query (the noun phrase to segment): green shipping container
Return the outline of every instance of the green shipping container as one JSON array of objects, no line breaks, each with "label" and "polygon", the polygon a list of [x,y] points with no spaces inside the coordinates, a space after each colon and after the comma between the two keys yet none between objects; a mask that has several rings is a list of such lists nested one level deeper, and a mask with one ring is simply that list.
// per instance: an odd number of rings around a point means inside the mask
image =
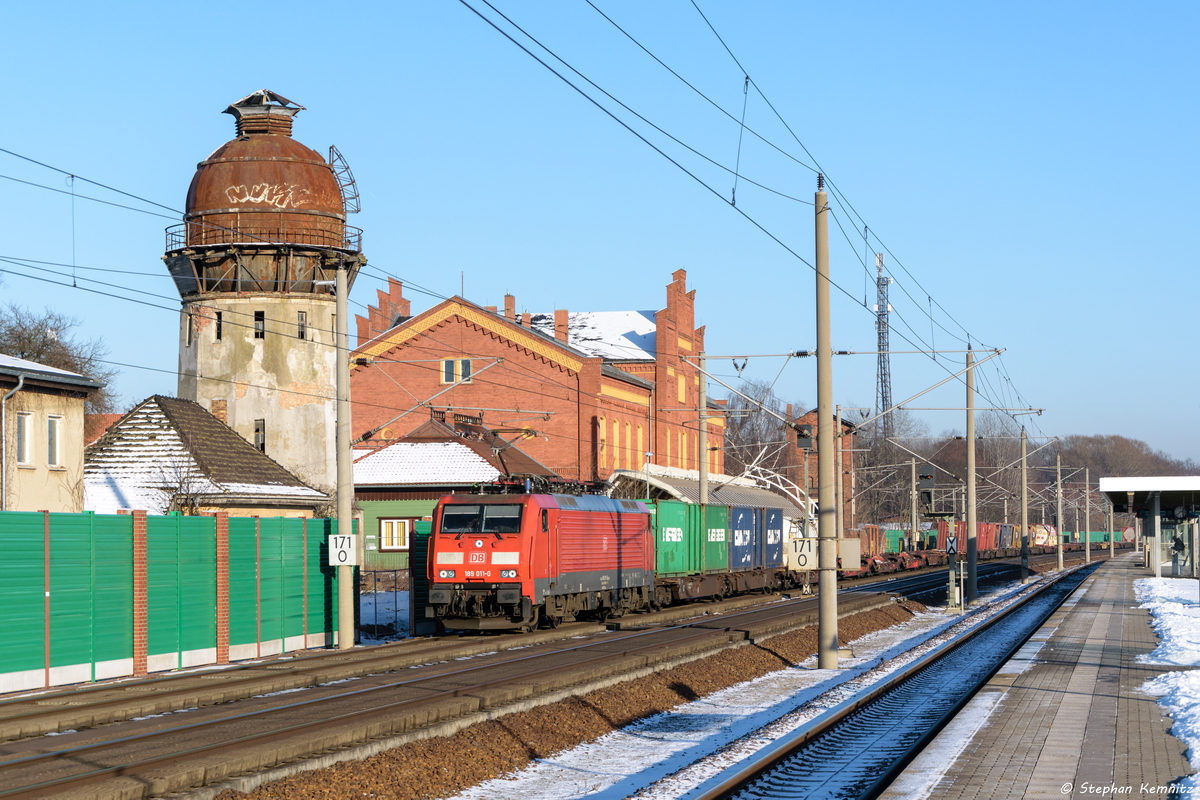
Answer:
[{"label": "green shipping container", "polygon": [[651,509],[655,540],[655,569],[659,577],[681,576],[695,573],[697,569],[695,564],[696,560],[691,547],[693,536],[689,536],[689,505],[678,501],[658,501],[647,506]]},{"label": "green shipping container", "polygon": [[730,549],[729,508],[721,505],[710,505],[705,507],[706,524],[700,534],[704,554],[703,571],[707,573],[725,572],[729,570]]},{"label": "green shipping container", "polygon": [[716,505],[704,506],[676,501],[659,500],[647,504],[651,512],[655,535],[656,558],[654,563],[658,577],[674,577],[727,571],[729,562],[728,508]]},{"label": "green shipping container", "polygon": [[891,529],[885,530],[886,539],[885,552],[892,553],[896,553],[901,552],[901,545],[903,534],[903,530]]}]

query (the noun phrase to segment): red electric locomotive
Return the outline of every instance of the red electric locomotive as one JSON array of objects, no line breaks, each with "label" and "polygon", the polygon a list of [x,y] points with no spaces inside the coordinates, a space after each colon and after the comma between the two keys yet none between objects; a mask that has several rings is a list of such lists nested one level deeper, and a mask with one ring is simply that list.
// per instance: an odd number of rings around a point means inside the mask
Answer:
[{"label": "red electric locomotive", "polygon": [[429,602],[425,615],[441,620],[446,628],[462,630],[533,629],[542,618],[551,626],[586,615],[601,619],[652,606],[654,595],[654,543],[649,512],[641,502],[596,496],[539,495],[454,495],[441,498],[434,513],[428,560]]}]

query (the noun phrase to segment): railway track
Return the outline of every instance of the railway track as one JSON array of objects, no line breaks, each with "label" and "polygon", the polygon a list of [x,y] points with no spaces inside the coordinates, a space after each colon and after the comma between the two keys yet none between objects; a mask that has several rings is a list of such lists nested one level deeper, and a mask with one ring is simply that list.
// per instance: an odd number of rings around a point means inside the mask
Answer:
[{"label": "railway track", "polygon": [[[407,735],[432,725],[465,727],[471,721],[505,713],[516,704],[539,704],[743,643],[816,623],[815,602],[809,597],[723,614],[718,610],[749,602],[744,598],[731,603],[694,606],[715,615],[678,625],[629,631],[630,627],[664,622],[646,614],[617,621],[609,629],[625,629],[599,636],[604,626],[583,624],[521,636],[420,640],[384,647],[251,664],[220,671],[123,682],[0,702],[0,733],[12,741],[0,746],[0,797],[42,797],[68,791],[83,796],[149,796],[179,790],[374,739]],[[908,595],[932,591],[946,579],[944,568],[929,574],[902,575],[874,585]],[[859,586],[847,590],[840,604],[847,615],[883,601]],[[1003,565],[981,565],[981,575]],[[578,637],[597,637],[580,645]],[[67,730],[68,736],[44,736]]]},{"label": "railway track", "polygon": [[[811,599],[784,602],[679,625],[631,632],[612,632],[579,641],[544,642],[534,648],[475,655],[469,662],[450,660],[392,672],[331,681],[307,689],[300,700],[289,689],[255,697],[56,736],[28,737],[0,746],[0,798],[48,797],[66,793],[90,797],[147,797],[217,782],[235,775],[375,739],[406,734],[440,723],[464,725],[515,706],[539,703],[699,657],[812,623]],[[893,602],[887,595],[854,595],[841,603],[846,614]]]},{"label": "railway track", "polygon": [[935,649],[863,695],[857,696],[781,739],[752,758],[741,763],[684,796],[689,800],[790,800],[794,798],[835,798],[851,800],[875,797],[1014,653],[1091,573],[1097,564],[1076,568],[1030,593],[1021,603],[1013,605],[958,638]]}]

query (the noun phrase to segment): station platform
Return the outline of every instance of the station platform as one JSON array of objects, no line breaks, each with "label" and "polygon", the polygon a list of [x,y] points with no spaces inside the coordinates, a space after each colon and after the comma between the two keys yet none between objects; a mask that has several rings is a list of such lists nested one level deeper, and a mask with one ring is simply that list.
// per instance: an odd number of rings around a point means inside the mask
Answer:
[{"label": "station platform", "polygon": [[1159,674],[1188,667],[1139,664],[1136,657],[1150,652],[1158,645],[1149,610],[1138,608],[1133,581],[1153,576],[1153,571],[1142,567],[1142,555],[1129,553],[1101,565],[1018,653],[994,677],[880,797],[885,798],[1030,798],[1135,797],[1178,793],[1177,780],[1192,773],[1183,743],[1168,732],[1173,722],[1154,698],[1139,691],[1141,684]]}]

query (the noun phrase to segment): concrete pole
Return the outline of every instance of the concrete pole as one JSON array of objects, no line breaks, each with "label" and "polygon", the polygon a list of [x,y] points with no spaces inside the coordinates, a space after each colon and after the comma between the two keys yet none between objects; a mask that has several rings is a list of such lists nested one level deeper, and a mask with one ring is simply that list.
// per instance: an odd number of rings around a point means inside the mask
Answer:
[{"label": "concrete pole", "polygon": [[837,405],[835,414],[834,435],[837,446],[835,471],[837,476],[834,485],[836,513],[836,530],[838,539],[844,538],[845,523],[844,514],[844,490],[843,444],[841,436],[842,429],[841,418],[841,406]]},{"label": "concrete pole", "polygon": [[1061,571],[1064,567],[1063,558],[1063,491],[1061,471],[1061,455],[1056,453],[1056,486],[1057,484],[1056,528],[1058,532],[1057,539],[1058,544],[1057,549],[1057,569]]},{"label": "concrete pole", "polygon": [[1134,551],[1136,554],[1139,550],[1138,530],[1137,519],[1133,508],[1134,498],[1134,492],[1127,492],[1127,511],[1132,521],[1132,526],[1134,530]]},{"label": "concrete pole", "polygon": [[1148,540],[1145,549],[1149,557],[1153,562],[1155,578],[1162,578],[1161,515],[1161,492],[1154,492],[1152,502],[1152,528],[1153,538],[1152,543]]},{"label": "concrete pole", "polygon": [[703,509],[708,503],[708,433],[706,407],[707,399],[707,379],[705,354],[702,350],[699,354],[700,383],[699,388],[699,405],[700,409],[699,430],[699,485],[700,503],[702,507],[701,518],[704,522],[704,529],[707,529],[706,513]]},{"label": "concrete pole", "polygon": [[833,409],[828,228],[829,207],[822,176],[818,174],[818,189],[815,195],[815,247],[816,301],[818,490],[818,564],[819,574],[818,669],[834,669],[838,668],[838,631],[836,586],[837,550],[838,538],[835,494],[835,448],[838,444],[833,427]]},{"label": "concrete pole", "polygon": [[974,372],[973,368],[974,360],[973,353],[969,346],[966,358],[966,397],[967,479],[965,503],[966,507],[966,571],[965,604],[975,602],[977,597],[977,524],[976,462],[975,409]]},{"label": "concrete pole", "polygon": [[1085,563],[1090,563],[1090,472],[1089,468],[1085,468],[1084,507],[1084,521],[1083,532],[1085,544]]},{"label": "concrete pole", "polygon": [[1021,428],[1021,536],[1020,540],[1021,556],[1021,570],[1022,582],[1026,583],[1029,578],[1029,540],[1027,462],[1027,438],[1025,428]]},{"label": "concrete pole", "polygon": [[917,528],[918,522],[917,517],[918,495],[916,458],[910,460],[911,483],[910,502],[910,545],[914,547],[917,540],[918,532]]},{"label": "concrete pole", "polygon": [[1114,514],[1114,508],[1110,501],[1108,508],[1108,515],[1109,547],[1109,557],[1111,558],[1115,557],[1115,537]]},{"label": "concrete pole", "polygon": [[[336,457],[337,493],[336,502],[338,530],[339,535],[349,535],[353,529],[352,511],[353,485],[351,451],[351,429],[349,391],[348,302],[349,287],[345,265],[342,261],[336,271],[337,346],[336,351]],[[354,565],[339,565],[338,570],[338,650],[351,649],[355,645]]]}]

